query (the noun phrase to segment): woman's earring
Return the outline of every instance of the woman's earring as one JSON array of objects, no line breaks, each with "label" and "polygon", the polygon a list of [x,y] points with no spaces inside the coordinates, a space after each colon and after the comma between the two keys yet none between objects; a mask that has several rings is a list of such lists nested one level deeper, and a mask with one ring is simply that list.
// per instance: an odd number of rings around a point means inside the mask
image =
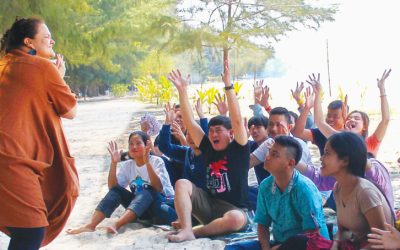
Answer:
[{"label": "woman's earring", "polygon": [[36,55],[36,50],[34,49],[30,49],[28,52],[28,54],[32,55]]}]

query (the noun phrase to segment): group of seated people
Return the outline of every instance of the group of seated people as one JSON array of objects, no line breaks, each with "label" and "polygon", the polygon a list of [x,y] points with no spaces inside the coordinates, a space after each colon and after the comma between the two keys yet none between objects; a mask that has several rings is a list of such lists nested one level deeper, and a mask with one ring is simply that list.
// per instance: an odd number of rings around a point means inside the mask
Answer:
[{"label": "group of seated people", "polygon": [[[66,230],[70,235],[94,231],[99,223],[110,216],[120,204],[127,209],[112,226],[107,227],[108,233],[117,233],[122,226],[138,219],[150,219],[155,223],[172,225],[176,230],[166,236],[173,243],[204,237],[220,235],[245,230],[252,223],[257,223],[258,240],[249,241],[227,245],[225,249],[341,249],[400,248],[400,235],[395,228],[394,198],[389,173],[385,166],[376,159],[389,122],[389,109],[385,91],[385,81],[391,72],[386,70],[377,82],[380,93],[382,119],[373,133],[368,135],[369,116],[361,111],[348,112],[347,100],[335,100],[329,104],[327,116],[323,118],[321,94],[322,90],[319,75],[311,75],[307,81],[310,86],[304,90],[304,101],[301,95],[305,84],[298,84],[292,94],[299,106],[299,116],[283,107],[270,108],[268,100],[269,90],[261,81],[254,84],[254,116],[247,122],[242,116],[237,98],[230,80],[228,62],[225,60],[223,78],[225,97],[218,96],[216,106],[221,114],[208,120],[203,115],[201,101],[197,101],[195,109],[200,120],[195,120],[188,96],[189,77],[182,76],[179,70],[171,72],[168,77],[179,93],[179,105],[165,105],[165,124],[160,127],[156,119],[148,114],[141,119],[141,130],[130,133],[127,157],[123,156],[114,141],[109,142],[108,149],[111,159],[108,181],[109,191],[96,208],[90,221],[80,228]],[[328,229],[324,213],[325,205],[335,210],[337,218],[337,229],[334,235]],[[321,167],[314,166],[308,146],[308,141],[319,147]],[[253,167],[258,183],[258,187],[248,187],[248,171]],[[151,137],[157,136],[153,145]],[[250,211],[256,211],[253,219]],[[269,114],[264,116],[263,109]]]}]

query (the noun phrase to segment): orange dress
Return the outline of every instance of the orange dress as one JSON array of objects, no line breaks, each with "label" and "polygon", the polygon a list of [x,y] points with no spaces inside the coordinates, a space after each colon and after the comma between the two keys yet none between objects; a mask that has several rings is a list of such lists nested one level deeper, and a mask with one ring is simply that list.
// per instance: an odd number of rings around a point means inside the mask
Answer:
[{"label": "orange dress", "polygon": [[42,227],[46,228],[42,246],[47,245],[61,232],[72,210],[79,192],[79,186],[78,175],[65,138],[60,116],[67,113],[77,105],[75,96],[59,74],[55,65],[48,60],[36,56],[32,56],[21,50],[13,50],[0,60],[0,230],[8,234],[6,227],[21,227],[25,228]]}]

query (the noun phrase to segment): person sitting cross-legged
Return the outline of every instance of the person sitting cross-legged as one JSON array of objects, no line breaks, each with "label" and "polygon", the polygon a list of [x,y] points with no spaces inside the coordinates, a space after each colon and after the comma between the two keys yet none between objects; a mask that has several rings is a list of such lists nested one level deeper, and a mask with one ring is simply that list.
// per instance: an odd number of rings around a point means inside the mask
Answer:
[{"label": "person sitting cross-legged", "polygon": [[[223,80],[226,92],[230,118],[223,116],[212,117],[209,122],[208,137],[194,119],[188,97],[188,79],[183,78],[179,71],[173,71],[169,74],[169,78],[175,85],[179,93],[179,99],[184,122],[194,142],[200,149],[204,158],[206,170],[206,184],[207,192],[187,180],[183,179],[177,181],[175,187],[175,206],[179,220],[172,225],[181,230],[168,235],[169,241],[176,242],[195,239],[197,237],[213,236],[238,231],[247,227],[248,221],[246,211],[248,207],[248,183],[247,183],[250,153],[245,129],[241,115],[238,102],[229,79],[229,71],[228,62],[225,60]],[[191,218],[192,214],[203,226],[192,228]]]},{"label": "person sitting cross-legged", "polygon": [[[107,233],[117,234],[119,228],[142,217],[147,212],[152,218],[156,218],[163,223],[170,223],[176,219],[176,214],[173,208],[168,206],[165,202],[166,198],[173,198],[174,191],[170,183],[168,174],[162,159],[156,156],[150,155],[151,144],[149,136],[145,133],[141,131],[135,131],[129,135],[129,154],[133,159],[120,162],[122,150],[118,150],[117,144],[113,141],[109,142],[108,149],[111,156],[111,161],[108,182],[109,191],[96,208],[92,216],[90,221],[86,224],[76,229],[69,229],[65,232],[69,234],[79,234],[85,232],[93,232],[96,228],[105,218],[109,218],[119,205],[123,205],[126,209],[123,215],[111,226],[107,227]],[[132,191],[127,190],[128,185]]]}]

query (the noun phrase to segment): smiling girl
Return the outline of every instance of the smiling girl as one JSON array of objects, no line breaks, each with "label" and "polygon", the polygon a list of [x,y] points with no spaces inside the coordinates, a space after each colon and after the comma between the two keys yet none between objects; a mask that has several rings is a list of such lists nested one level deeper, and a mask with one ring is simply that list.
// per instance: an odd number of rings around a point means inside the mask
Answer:
[{"label": "smiling girl", "polygon": [[[390,207],[381,191],[371,182],[365,179],[365,169],[367,158],[367,152],[365,144],[361,138],[354,133],[348,132],[342,132],[331,136],[326,144],[324,152],[321,158],[321,174],[324,176],[333,176],[337,181],[333,190],[337,211],[337,221],[339,230],[334,238],[334,245],[332,249],[368,249],[368,244],[367,237],[371,227],[384,229],[385,223],[392,223],[392,216]],[[345,245],[353,248],[343,248]]]},{"label": "smiling girl", "polygon": [[[109,218],[118,206],[121,205],[126,208],[124,214],[112,225],[106,228],[108,233],[116,234],[120,227],[135,220],[145,214],[145,212],[150,212],[150,216],[162,214],[167,214],[168,220],[164,223],[170,223],[176,219],[175,211],[169,207],[164,207],[167,211],[161,211],[162,202],[165,201],[165,197],[173,197],[174,191],[170,183],[169,177],[162,159],[156,156],[150,155],[151,143],[147,134],[141,131],[135,131],[129,135],[129,154],[132,159],[126,161],[120,162],[122,150],[118,150],[116,142],[112,141],[108,143],[108,148],[111,158],[111,163],[108,178],[108,183],[109,191],[99,204],[93,214],[90,222],[79,228],[66,230],[68,234],[78,234],[84,232],[91,232],[95,231],[97,225],[106,218]],[[130,191],[126,188],[130,187]]]}]

